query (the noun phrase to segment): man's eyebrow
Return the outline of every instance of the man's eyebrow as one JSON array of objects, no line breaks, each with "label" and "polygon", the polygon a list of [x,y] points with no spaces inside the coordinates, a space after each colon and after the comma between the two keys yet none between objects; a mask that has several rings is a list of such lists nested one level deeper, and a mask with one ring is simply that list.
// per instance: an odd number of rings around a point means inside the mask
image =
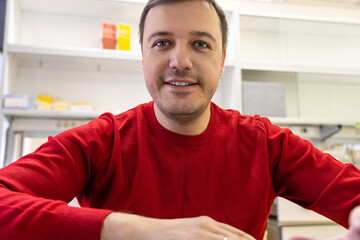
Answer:
[{"label": "man's eyebrow", "polygon": [[193,31],[189,34],[200,37],[205,37],[209,38],[213,41],[216,42],[216,38],[211,34],[209,32],[197,31]]},{"label": "man's eyebrow", "polygon": [[155,32],[150,35],[148,39],[148,43],[152,38],[159,36],[172,36],[173,34],[169,32],[163,31],[157,31],[159,32]]}]

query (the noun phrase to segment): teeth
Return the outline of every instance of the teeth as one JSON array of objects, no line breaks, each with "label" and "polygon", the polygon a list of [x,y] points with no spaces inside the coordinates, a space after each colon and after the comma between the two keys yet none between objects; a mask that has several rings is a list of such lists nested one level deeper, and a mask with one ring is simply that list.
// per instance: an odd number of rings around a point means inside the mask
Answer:
[{"label": "teeth", "polygon": [[192,85],[190,83],[182,82],[169,82],[169,84],[176,86],[187,86]]}]

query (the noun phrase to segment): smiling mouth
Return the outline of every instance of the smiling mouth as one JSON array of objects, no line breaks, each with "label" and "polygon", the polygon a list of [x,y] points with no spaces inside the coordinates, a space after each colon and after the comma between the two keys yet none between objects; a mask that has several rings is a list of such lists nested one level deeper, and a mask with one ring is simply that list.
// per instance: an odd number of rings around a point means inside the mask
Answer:
[{"label": "smiling mouth", "polygon": [[180,82],[166,82],[166,84],[169,84],[175,86],[179,86],[183,87],[187,86],[196,85],[197,83]]}]

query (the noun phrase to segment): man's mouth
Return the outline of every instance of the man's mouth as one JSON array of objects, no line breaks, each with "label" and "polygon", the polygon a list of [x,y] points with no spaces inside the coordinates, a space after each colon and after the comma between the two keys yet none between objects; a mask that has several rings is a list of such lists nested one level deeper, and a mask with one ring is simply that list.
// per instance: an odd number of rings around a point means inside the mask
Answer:
[{"label": "man's mouth", "polygon": [[182,82],[178,82],[174,81],[175,82],[166,82],[164,83],[169,84],[175,86],[189,86],[197,84],[195,83]]}]

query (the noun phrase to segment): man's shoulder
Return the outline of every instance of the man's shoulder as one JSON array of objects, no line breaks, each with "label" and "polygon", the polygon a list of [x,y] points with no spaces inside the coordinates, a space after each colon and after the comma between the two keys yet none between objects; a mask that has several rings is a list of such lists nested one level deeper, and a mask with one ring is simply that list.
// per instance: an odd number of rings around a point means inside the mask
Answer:
[{"label": "man's shoulder", "polygon": [[260,116],[261,115],[246,115],[242,114],[239,110],[231,109],[225,109],[220,107],[213,103],[212,104],[212,111],[218,116],[219,116],[220,120],[226,123],[232,122],[237,125],[239,124],[242,125],[250,126],[257,125],[255,126],[262,125],[266,124],[264,125],[270,124],[270,122],[268,118]]},{"label": "man's shoulder", "polygon": [[152,106],[152,102],[148,102],[150,103],[143,103],[136,106],[123,112],[114,114],[115,113],[109,113],[109,112],[102,114],[99,118],[99,119],[111,122],[112,126],[113,124],[115,128],[121,128],[126,127],[128,128],[132,126],[133,127],[139,123],[140,122],[145,122],[146,117],[147,119],[149,108],[150,110]]},{"label": "man's shoulder", "polygon": [[120,113],[114,114],[115,119],[120,120],[124,119],[137,117],[140,114],[145,114],[145,112],[152,106],[149,106],[153,103],[151,102],[147,103],[143,103],[136,106],[125,111]]}]

